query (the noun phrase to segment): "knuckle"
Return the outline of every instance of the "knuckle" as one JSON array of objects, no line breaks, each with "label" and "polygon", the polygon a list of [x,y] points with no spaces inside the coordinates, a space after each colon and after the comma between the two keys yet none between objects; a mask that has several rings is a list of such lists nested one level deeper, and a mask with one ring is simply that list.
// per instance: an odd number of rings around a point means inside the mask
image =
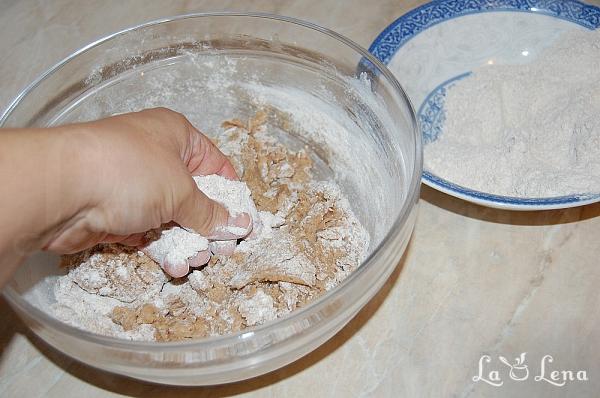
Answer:
[{"label": "knuckle", "polygon": [[184,115],[180,113],[164,107],[159,107],[161,108],[155,108],[155,111],[156,109],[158,115],[164,118],[169,121],[174,123],[186,125],[190,123],[188,121],[187,119]]},{"label": "knuckle", "polygon": [[149,109],[148,109],[142,112],[146,112],[151,113],[157,116],[158,117],[162,116],[165,117],[170,117],[171,114],[175,112],[165,107],[157,107]]}]

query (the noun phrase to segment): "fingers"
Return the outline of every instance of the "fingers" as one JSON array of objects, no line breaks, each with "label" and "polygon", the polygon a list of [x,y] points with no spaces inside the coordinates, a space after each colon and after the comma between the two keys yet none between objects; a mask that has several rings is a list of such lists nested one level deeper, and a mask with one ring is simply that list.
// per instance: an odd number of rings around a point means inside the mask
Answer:
[{"label": "fingers", "polygon": [[192,175],[206,175],[217,174],[226,178],[234,180],[240,180],[233,166],[227,157],[203,134],[191,126],[192,142],[192,155],[188,164],[188,168]]},{"label": "fingers", "polygon": [[164,271],[171,276],[175,278],[180,278],[186,276],[189,271],[189,266],[187,262],[179,263],[181,264],[172,264],[168,262],[165,262],[165,263],[161,265]]},{"label": "fingers", "polygon": [[223,224],[217,225],[211,234],[206,237],[209,239],[218,241],[225,240],[235,240],[243,238],[250,234],[252,230],[252,218],[246,213],[242,213],[236,216],[228,215],[227,223],[224,226]]},{"label": "fingers", "polygon": [[228,159],[223,165],[217,172],[216,174],[229,179],[232,180],[239,180],[239,177],[233,166]]},{"label": "fingers", "polygon": [[[186,276],[189,272],[189,268],[196,268],[204,265],[208,263],[210,259],[210,253],[207,249],[199,252],[193,257],[181,263],[171,263],[167,261],[160,265],[166,273],[175,278],[180,278]],[[147,255],[147,253],[142,249]]]},{"label": "fingers", "polygon": [[188,261],[189,267],[194,268],[196,268],[204,265],[208,263],[210,259],[210,252],[207,250],[199,252],[195,257],[190,258]]}]

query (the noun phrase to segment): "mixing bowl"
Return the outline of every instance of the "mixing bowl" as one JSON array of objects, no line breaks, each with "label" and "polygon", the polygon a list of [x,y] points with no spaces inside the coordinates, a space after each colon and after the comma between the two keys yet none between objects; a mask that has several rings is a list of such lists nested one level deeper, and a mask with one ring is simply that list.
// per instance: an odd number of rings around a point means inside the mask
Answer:
[{"label": "mixing bowl", "polygon": [[193,14],[151,22],[110,35],[72,54],[24,90],[9,107],[0,120],[2,127],[46,126],[92,119],[154,106],[165,106],[185,114],[200,130],[214,135],[223,119],[249,117],[259,109],[267,109],[272,127],[292,146],[306,146],[317,167],[317,177],[335,179],[350,199],[353,209],[372,237],[366,260],[346,280],[313,303],[273,322],[235,334],[199,340],[163,343],[127,341],[93,334],[62,323],[42,310],[54,301],[52,285],[64,271],[57,267],[58,256],[42,252],[31,255],[4,290],[4,296],[28,326],[51,346],[91,366],[111,372],[159,383],[197,385],[231,382],[263,374],[300,358],[333,336],[371,299],[392,272],[404,252],[414,225],[422,167],[421,139],[410,102],[395,78],[381,63],[348,39],[316,25],[279,16],[256,14]]}]

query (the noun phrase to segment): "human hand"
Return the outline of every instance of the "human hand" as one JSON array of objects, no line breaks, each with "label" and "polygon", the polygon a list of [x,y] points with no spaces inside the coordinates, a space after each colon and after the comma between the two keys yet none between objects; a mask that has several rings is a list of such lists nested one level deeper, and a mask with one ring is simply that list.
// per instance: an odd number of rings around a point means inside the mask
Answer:
[{"label": "human hand", "polygon": [[[249,215],[244,213],[232,218],[224,207],[205,196],[197,187],[191,175],[218,174],[229,179],[239,179],[231,164],[209,139],[193,127],[182,115],[164,108],[157,108],[64,127],[73,143],[79,166],[77,194],[82,198],[80,208],[72,218],[59,229],[46,245],[47,249],[62,253],[76,252],[100,243],[122,243],[128,245],[142,245],[145,231],[157,228],[166,223],[173,222],[190,229],[212,240],[221,241],[233,240],[230,244],[212,245],[230,252],[237,238],[242,238],[250,232],[252,223]],[[191,266],[199,266],[206,263],[210,257],[209,251],[203,251],[183,264],[160,264],[165,271],[175,277],[185,276]],[[228,225],[246,229],[245,235],[235,235],[225,229]]]}]

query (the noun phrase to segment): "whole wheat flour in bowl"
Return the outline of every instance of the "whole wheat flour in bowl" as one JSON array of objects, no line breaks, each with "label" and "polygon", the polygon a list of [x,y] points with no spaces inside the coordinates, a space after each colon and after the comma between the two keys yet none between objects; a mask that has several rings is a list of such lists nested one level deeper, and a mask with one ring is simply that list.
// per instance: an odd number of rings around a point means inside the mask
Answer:
[{"label": "whole wheat flour in bowl", "polygon": [[[313,162],[303,149],[293,150],[278,141],[265,124],[268,115],[262,112],[248,121],[235,120],[225,121],[217,144],[232,160],[243,182],[230,182],[218,176],[196,177],[198,187],[210,197],[224,203],[230,212],[246,211],[259,221],[259,227],[246,239],[241,241],[232,256],[214,255],[206,266],[194,270],[186,277],[174,279],[165,274],[157,263],[141,251],[118,245],[101,245],[81,253],[64,257],[63,262],[69,273],[59,278],[53,287],[56,301],[49,309],[58,319],[74,326],[99,334],[134,340],[171,341],[227,334],[265,323],[293,311],[333,288],[360,264],[368,249],[369,235],[354,214],[338,185],[332,181],[319,181],[312,175]],[[208,247],[208,240],[176,226],[155,234],[156,240],[149,245],[153,258],[185,259]]]},{"label": "whole wheat flour in bowl", "polygon": [[425,146],[425,166],[428,171],[452,183],[481,192],[519,198],[545,198],[569,195],[598,195],[600,191],[600,29],[593,31],[575,31],[564,34],[551,46],[544,50],[531,63],[520,65],[484,65],[448,88],[444,104],[445,119],[440,137]]}]

